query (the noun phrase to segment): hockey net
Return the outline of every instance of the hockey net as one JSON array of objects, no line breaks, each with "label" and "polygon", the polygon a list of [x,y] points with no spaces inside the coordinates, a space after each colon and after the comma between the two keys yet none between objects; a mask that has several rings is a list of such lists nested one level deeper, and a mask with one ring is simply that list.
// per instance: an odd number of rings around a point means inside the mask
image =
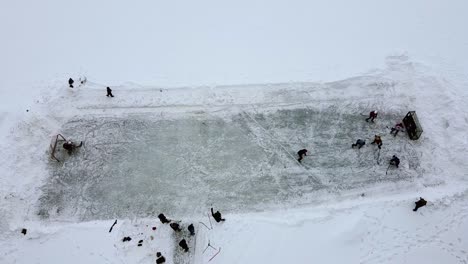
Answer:
[{"label": "hockey net", "polygon": [[53,135],[50,146],[50,157],[58,162],[60,162],[59,158],[57,156],[58,149],[61,143],[67,141],[62,134],[58,134],[54,136]]}]

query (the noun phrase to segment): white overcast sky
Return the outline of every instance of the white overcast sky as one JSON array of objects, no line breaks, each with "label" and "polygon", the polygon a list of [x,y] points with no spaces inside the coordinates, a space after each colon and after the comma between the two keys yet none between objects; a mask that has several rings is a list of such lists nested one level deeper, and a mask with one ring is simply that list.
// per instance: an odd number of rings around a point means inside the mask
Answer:
[{"label": "white overcast sky", "polygon": [[0,83],[1,101],[20,92],[35,91],[39,84],[61,78],[83,74],[94,80],[111,85],[129,81],[147,85],[166,86],[232,84],[295,81],[326,81],[349,77],[364,73],[376,67],[383,67],[387,55],[406,53],[414,60],[442,61],[468,72],[468,0],[393,0],[389,1],[367,0],[290,0],[182,1],[138,0],[140,1],[94,0],[67,1],[61,0],[28,1],[20,0],[11,1],[0,0],[0,54]]}]

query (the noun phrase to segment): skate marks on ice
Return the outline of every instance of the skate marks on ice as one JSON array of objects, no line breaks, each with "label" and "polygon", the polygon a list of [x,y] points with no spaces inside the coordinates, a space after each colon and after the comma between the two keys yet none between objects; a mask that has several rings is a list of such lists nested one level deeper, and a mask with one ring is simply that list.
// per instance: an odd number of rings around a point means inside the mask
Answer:
[{"label": "skate marks on ice", "polygon": [[[310,182],[325,188],[351,189],[382,181],[397,181],[420,176],[420,161],[421,153],[414,144],[410,143],[404,135],[397,137],[389,136],[387,124],[399,118],[398,113],[388,114],[385,118],[390,121],[380,120],[372,124],[364,122],[361,116],[353,113],[343,113],[337,114],[335,106],[324,109],[316,110],[311,107],[304,109],[283,109],[271,112],[257,113],[243,116],[240,122],[252,132],[261,146],[266,150],[281,156],[281,162],[292,170],[297,170],[297,174],[311,178]],[[402,157],[402,169],[398,170],[392,169],[385,175],[389,160],[395,153]],[[309,150],[300,167],[297,163],[288,164],[284,161],[296,159],[296,151],[305,147]],[[378,148],[371,144],[374,134],[381,134],[384,141],[384,145],[377,156]],[[366,139],[366,145],[360,149],[351,149],[351,145],[357,138]],[[262,131],[268,131],[268,136]],[[296,179],[301,177],[296,175]],[[297,169],[299,167],[305,170]]]},{"label": "skate marks on ice", "polygon": [[176,216],[197,214],[213,201],[227,206],[231,210],[244,207],[252,209],[264,201],[273,203],[286,198],[293,193],[274,180],[284,169],[271,162],[271,158],[235,123],[220,119],[202,119],[153,120],[147,117],[135,118],[129,119],[97,118],[75,120],[65,125],[63,132],[85,140],[85,147],[62,163],[51,163],[49,181],[43,188],[43,194],[40,200],[40,214],[44,217],[76,216],[81,219],[108,218],[106,217],[153,216],[161,212]]},{"label": "skate marks on ice", "polygon": [[[181,117],[170,119],[162,119],[156,115],[131,115],[121,118],[92,116],[72,120],[64,125],[63,133],[71,135],[72,139],[85,141],[84,147],[61,163],[50,163],[50,180],[43,186],[38,213],[45,218],[76,217],[82,220],[137,216],[142,217],[152,217],[162,212],[175,216],[198,215],[214,200],[227,211],[243,211],[260,210],[280,204],[296,204],[298,200],[322,190],[340,191],[363,187],[380,182],[407,180],[417,176],[420,155],[415,146],[406,144],[406,138],[385,136],[386,128],[383,120],[368,125],[359,114],[336,112],[336,107],[314,109],[312,105],[302,109],[295,106],[289,109],[246,109],[237,113],[231,110],[217,116],[206,114],[198,114],[194,117]],[[374,147],[370,142],[376,130],[382,132],[384,143],[381,153],[381,165],[375,164]],[[385,174],[387,159],[397,152],[402,156],[402,168]],[[359,150],[350,147],[355,140],[368,135],[365,147]],[[296,151],[306,147],[310,153],[301,164],[297,162]],[[393,122],[399,115],[387,117]]]}]

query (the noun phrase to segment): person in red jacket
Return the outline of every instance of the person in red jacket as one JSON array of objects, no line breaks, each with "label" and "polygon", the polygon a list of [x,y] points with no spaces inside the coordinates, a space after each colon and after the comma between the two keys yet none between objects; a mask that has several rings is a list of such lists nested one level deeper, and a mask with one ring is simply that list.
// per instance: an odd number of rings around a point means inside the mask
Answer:
[{"label": "person in red jacket", "polygon": [[401,123],[396,124],[395,127],[391,128],[391,130],[390,134],[393,134],[393,132],[395,137],[396,137],[398,133],[398,132],[403,131],[404,131],[404,128],[403,123],[399,122]]},{"label": "person in red jacket", "polygon": [[369,120],[373,122],[374,122],[374,120],[377,116],[378,115],[378,111],[374,111],[376,110],[372,111],[371,111],[368,118],[366,120],[367,123]]}]

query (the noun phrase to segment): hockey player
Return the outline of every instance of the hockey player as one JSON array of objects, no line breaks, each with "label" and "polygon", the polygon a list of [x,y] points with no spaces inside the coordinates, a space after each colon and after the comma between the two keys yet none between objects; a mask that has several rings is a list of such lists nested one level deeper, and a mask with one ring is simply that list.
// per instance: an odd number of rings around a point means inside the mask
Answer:
[{"label": "hockey player", "polygon": [[157,252],[156,254],[157,258],[156,260],[156,264],[161,264],[165,263],[165,259],[160,252]]},{"label": "hockey player", "polygon": [[70,77],[68,81],[70,89],[71,88],[75,88],[73,86],[74,80],[71,78]]},{"label": "hockey player", "polygon": [[68,151],[68,154],[71,155],[73,150],[75,150],[77,148],[82,146],[83,142],[80,142],[80,145],[76,145],[74,142],[70,141],[66,141],[63,145],[63,148]]},{"label": "hockey player", "polygon": [[303,149],[299,151],[297,152],[299,153],[297,153],[299,157],[298,160],[300,162],[302,161],[303,157],[303,156],[307,156],[307,151],[308,153],[307,149]]},{"label": "hockey player", "polygon": [[173,230],[177,232],[182,231],[180,228],[180,225],[177,223],[171,223],[170,226]]},{"label": "hockey player", "polygon": [[395,165],[398,169],[400,162],[400,161],[398,157],[394,155],[393,155],[392,159],[390,161],[390,165]]},{"label": "hockey player", "polygon": [[213,208],[211,208],[211,213],[216,222],[225,221],[225,219],[223,219],[220,212],[218,211],[217,210],[214,214]]},{"label": "hockey player", "polygon": [[109,88],[111,87],[107,87],[106,89],[107,91],[107,95],[105,96],[110,97],[108,96],[113,97],[114,97],[112,93],[112,89]]},{"label": "hockey player", "polygon": [[398,132],[403,131],[404,131],[404,128],[403,123],[399,122],[401,123],[396,124],[395,126],[391,128],[391,130],[390,134],[393,134],[393,132],[395,137],[396,137],[398,133]]},{"label": "hockey player", "polygon": [[166,224],[166,223],[170,223],[171,221],[167,219],[165,215],[162,213],[158,215],[158,217],[161,222],[161,223]]},{"label": "hockey player", "polygon": [[378,115],[378,111],[374,111],[376,110],[372,111],[369,113],[369,116],[366,120],[367,123],[370,119],[373,123],[374,121],[374,120],[377,116]]},{"label": "hockey player", "polygon": [[382,143],[381,137],[377,135],[375,135],[373,143],[372,141],[371,144],[377,144],[378,148],[381,149]]},{"label": "hockey player", "polygon": [[358,139],[355,144],[352,144],[352,148],[356,147],[357,146],[358,146],[358,150],[359,149],[365,145],[365,140]]},{"label": "hockey player", "polygon": [[190,224],[188,227],[188,231],[189,231],[191,236],[194,236],[195,234],[195,230],[193,224]]},{"label": "hockey player", "polygon": [[179,242],[179,246],[186,252],[190,251],[189,250],[187,243],[185,239],[183,239]]},{"label": "hockey player", "polygon": [[426,199],[425,201],[422,197],[419,198],[421,199],[416,202],[415,203],[415,209],[414,207],[413,211],[416,211],[421,207],[425,206],[427,203]]}]

